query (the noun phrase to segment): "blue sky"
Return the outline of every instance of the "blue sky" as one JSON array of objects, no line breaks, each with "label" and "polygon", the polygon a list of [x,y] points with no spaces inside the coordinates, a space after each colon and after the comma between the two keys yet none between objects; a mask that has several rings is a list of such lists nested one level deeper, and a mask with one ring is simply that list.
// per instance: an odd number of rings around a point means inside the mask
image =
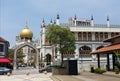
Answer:
[{"label": "blue sky", "polygon": [[15,45],[15,36],[20,33],[20,31],[24,28],[26,21],[28,21],[28,25],[31,30],[33,31],[35,39],[39,37],[40,33],[40,28],[43,18],[45,19],[46,23],[49,23],[52,17],[52,19],[54,19],[56,18],[56,14],[59,13],[60,17],[60,22],[63,23],[67,23],[68,18],[70,17],[74,17],[75,13],[78,18],[90,18],[92,14],[94,17],[94,22],[97,24],[106,24],[106,16],[109,15],[110,19],[110,24],[119,24],[120,26],[120,0],[0,0],[0,36],[1,36],[10,42],[10,45],[11,47]]}]

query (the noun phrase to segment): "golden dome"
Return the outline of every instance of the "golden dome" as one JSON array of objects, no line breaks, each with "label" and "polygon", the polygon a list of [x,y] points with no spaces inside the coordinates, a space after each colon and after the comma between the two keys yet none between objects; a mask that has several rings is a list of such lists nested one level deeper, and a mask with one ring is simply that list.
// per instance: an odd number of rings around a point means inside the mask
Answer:
[{"label": "golden dome", "polygon": [[33,34],[31,30],[26,26],[20,33],[20,37],[22,38],[26,38],[31,39],[33,36]]}]

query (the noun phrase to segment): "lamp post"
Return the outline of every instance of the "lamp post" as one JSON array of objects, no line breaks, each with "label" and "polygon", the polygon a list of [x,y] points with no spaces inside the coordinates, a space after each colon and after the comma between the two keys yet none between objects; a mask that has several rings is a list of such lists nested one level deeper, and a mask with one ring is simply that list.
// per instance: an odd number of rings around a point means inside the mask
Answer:
[{"label": "lamp post", "polygon": [[[83,60],[82,56],[82,51],[81,54],[80,53],[81,59],[81,70],[83,70],[83,61],[82,60]],[[82,49],[81,47],[81,51],[84,49]]]}]

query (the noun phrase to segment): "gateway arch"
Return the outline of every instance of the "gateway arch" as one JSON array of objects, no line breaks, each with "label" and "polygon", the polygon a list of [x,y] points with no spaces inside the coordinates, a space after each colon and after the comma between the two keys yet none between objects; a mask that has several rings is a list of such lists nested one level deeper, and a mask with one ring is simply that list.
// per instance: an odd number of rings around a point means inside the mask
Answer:
[{"label": "gateway arch", "polygon": [[13,69],[16,70],[17,68],[17,54],[18,50],[26,46],[27,46],[35,50],[36,53],[35,58],[35,65],[38,70],[39,68],[39,53],[38,49],[31,44],[26,42],[24,43],[19,45],[15,48],[14,55],[14,62]]}]

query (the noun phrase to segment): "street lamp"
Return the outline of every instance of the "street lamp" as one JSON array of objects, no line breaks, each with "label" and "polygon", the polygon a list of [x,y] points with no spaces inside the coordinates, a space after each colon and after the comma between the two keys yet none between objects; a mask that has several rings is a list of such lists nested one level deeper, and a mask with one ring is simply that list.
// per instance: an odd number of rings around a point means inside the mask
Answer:
[{"label": "street lamp", "polygon": [[[81,58],[81,68],[83,71],[83,62],[82,59],[83,61],[82,56],[82,52],[80,54]],[[84,49],[80,48],[81,50],[82,51]]]}]

